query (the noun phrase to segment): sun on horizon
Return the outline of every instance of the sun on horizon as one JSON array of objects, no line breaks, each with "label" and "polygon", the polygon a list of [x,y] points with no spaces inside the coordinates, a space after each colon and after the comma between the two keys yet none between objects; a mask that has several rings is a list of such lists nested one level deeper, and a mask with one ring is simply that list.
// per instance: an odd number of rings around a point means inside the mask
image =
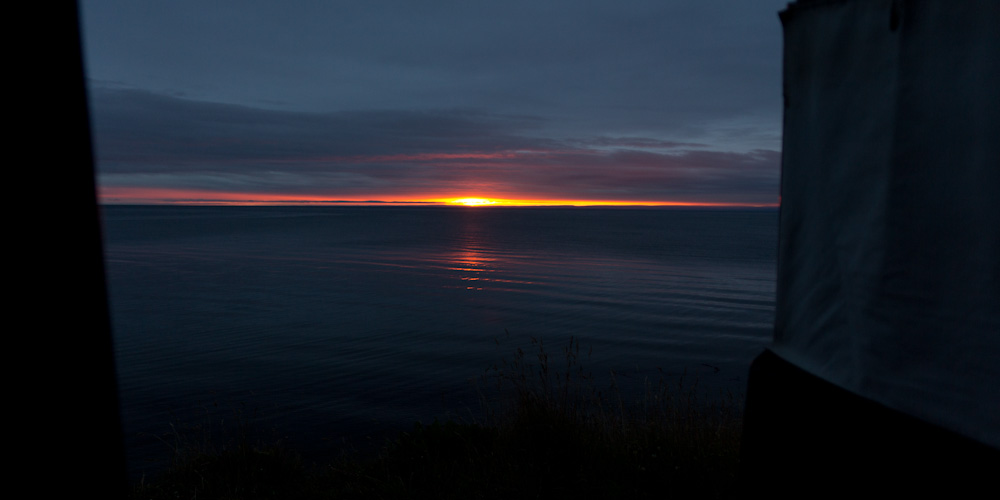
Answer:
[{"label": "sun on horizon", "polygon": [[452,204],[468,206],[481,206],[494,205],[498,203],[498,201],[484,198],[457,198],[459,199],[448,200],[447,203]]}]

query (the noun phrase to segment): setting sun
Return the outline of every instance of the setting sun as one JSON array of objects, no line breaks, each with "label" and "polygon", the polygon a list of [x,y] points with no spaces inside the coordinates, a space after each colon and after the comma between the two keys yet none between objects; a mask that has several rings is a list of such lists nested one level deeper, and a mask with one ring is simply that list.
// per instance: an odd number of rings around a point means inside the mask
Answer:
[{"label": "setting sun", "polygon": [[492,200],[483,198],[462,198],[458,199],[448,200],[448,204],[455,204],[469,206],[479,206],[492,205],[497,204],[497,201]]}]

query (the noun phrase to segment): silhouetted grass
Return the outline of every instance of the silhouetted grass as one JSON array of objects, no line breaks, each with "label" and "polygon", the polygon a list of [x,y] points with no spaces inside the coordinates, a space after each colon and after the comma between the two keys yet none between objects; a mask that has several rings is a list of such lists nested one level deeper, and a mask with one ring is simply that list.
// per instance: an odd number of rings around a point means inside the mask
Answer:
[{"label": "silhouetted grass", "polygon": [[693,387],[685,387],[683,379],[646,381],[640,397],[626,401],[613,372],[599,382],[580,365],[579,343],[573,340],[553,358],[540,341],[532,341],[532,355],[518,348],[513,358],[489,368],[480,382],[484,414],[481,422],[437,421],[430,425],[418,425],[387,443],[376,456],[348,455],[323,467],[306,467],[296,455],[277,446],[248,443],[247,434],[223,447],[179,445],[173,466],[156,480],[135,486],[135,498],[229,498],[254,499],[277,498],[581,498],[721,498],[733,486],[737,472],[742,402],[733,397],[706,399]]}]

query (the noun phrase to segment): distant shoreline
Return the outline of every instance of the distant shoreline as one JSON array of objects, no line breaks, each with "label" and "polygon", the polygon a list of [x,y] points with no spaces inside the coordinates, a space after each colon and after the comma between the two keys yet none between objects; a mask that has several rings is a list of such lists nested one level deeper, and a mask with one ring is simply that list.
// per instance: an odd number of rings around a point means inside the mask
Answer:
[{"label": "distant shoreline", "polygon": [[465,210],[556,209],[660,210],[698,211],[702,210],[721,211],[779,211],[779,205],[631,205],[497,205],[472,207],[439,203],[403,202],[373,202],[369,203],[349,202],[326,202],[304,203],[300,202],[278,203],[253,203],[243,204],[208,202],[200,203],[105,203],[98,203],[99,208],[112,207],[126,207],[137,208],[141,207],[198,208],[202,207],[217,208],[295,208],[299,207],[334,208],[366,208],[383,207],[406,208],[444,208]]}]

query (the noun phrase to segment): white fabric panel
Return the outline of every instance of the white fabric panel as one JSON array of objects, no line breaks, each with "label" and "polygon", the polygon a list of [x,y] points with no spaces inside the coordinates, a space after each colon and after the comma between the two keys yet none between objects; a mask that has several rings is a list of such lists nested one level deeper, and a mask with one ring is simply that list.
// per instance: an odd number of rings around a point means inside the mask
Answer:
[{"label": "white fabric panel", "polygon": [[781,14],[785,32],[785,102],[777,310],[773,351],[806,370],[858,394],[1000,448],[1000,2],[993,0],[934,0],[799,1]]}]

